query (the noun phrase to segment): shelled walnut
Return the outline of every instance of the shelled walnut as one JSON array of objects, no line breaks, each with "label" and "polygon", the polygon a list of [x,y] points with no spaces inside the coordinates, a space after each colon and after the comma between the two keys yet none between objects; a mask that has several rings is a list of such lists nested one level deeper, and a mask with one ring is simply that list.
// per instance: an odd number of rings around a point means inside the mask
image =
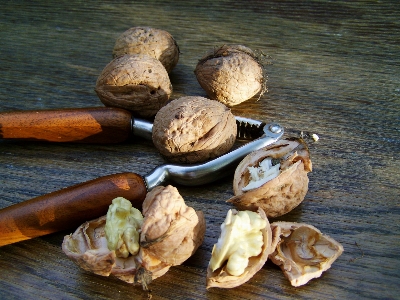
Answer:
[{"label": "shelled walnut", "polygon": [[181,163],[193,163],[202,162],[217,157],[229,151],[235,142],[237,130],[236,121],[229,108],[219,102],[201,97],[193,96],[187,96],[171,101],[158,112],[154,120],[152,137],[154,145],[160,152],[165,157],[170,161]]}]

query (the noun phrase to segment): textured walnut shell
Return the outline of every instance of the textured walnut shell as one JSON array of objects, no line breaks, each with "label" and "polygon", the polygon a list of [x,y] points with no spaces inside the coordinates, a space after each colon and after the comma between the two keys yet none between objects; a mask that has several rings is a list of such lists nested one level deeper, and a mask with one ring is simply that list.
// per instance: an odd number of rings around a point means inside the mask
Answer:
[{"label": "textured walnut shell", "polygon": [[114,46],[113,53],[113,58],[126,54],[145,54],[159,60],[164,66],[168,73],[175,67],[179,59],[179,48],[176,42],[170,33],[164,30],[148,27],[133,27],[122,33],[117,39]]},{"label": "textured walnut shell", "polygon": [[144,219],[140,234],[141,248],[137,255],[126,258],[117,258],[114,251],[110,251],[107,247],[107,242],[104,229],[106,221],[106,216],[84,223],[72,234],[65,236],[62,246],[64,253],[79,266],[84,269],[99,275],[106,276],[112,275],[129,283],[142,283],[138,278],[138,274],[151,276],[150,280],[157,278],[166,273],[171,266],[178,265],[182,263],[194,253],[203,241],[205,230],[205,219],[203,213],[187,206],[175,187],[170,186],[164,187],[159,186],[147,194],[143,204],[143,211]]},{"label": "textured walnut shell", "polygon": [[[299,139],[283,139],[271,145],[253,152],[246,156],[240,163],[236,169],[233,182],[233,188],[235,196],[228,200],[241,210],[250,210],[255,211],[259,208],[263,209],[268,217],[278,217],[291,211],[303,201],[308,189],[309,180],[307,175],[312,169],[312,165],[307,147],[303,140]],[[248,166],[255,166],[267,157],[281,160],[280,175],[257,188],[244,192],[241,190],[249,183],[249,175]]]},{"label": "textured walnut shell", "polygon": [[252,278],[264,265],[268,258],[269,254],[273,252],[275,248],[271,248],[277,244],[273,239],[271,228],[267,218],[263,210],[259,209],[258,213],[263,219],[267,221],[266,227],[262,230],[263,238],[263,244],[261,253],[257,256],[249,257],[249,263],[245,270],[243,274],[239,276],[233,276],[226,272],[225,265],[218,269],[213,272],[209,265],[207,272],[207,288],[215,287],[222,288],[233,288],[238,286],[246,282]]},{"label": "textured walnut shell", "polygon": [[197,79],[200,85],[206,92],[209,98],[220,101],[228,106],[233,106],[249,99],[264,89],[265,82],[262,65],[259,63],[252,50],[247,47],[240,45],[225,45],[217,49],[214,49],[207,53],[204,57],[200,59],[194,71]]},{"label": "textured walnut shell", "polygon": [[136,55],[123,55],[112,60],[103,70],[97,80],[95,90],[102,103],[107,106],[122,108],[130,111],[141,117],[153,117],[162,106],[168,101],[172,91],[172,86],[167,72],[159,60],[146,55],[138,54]]},{"label": "textured walnut shell", "polygon": [[343,252],[343,248],[341,244],[328,236],[323,234],[315,227],[304,223],[284,222],[275,222],[270,225],[273,229],[277,244],[275,251],[269,257],[271,261],[280,267],[293,286],[300,286],[305,284],[311,279],[320,277],[323,272],[330,268],[332,264]]},{"label": "textured walnut shell", "polygon": [[237,129],[235,118],[229,109],[224,105],[216,101],[208,99],[202,97],[188,96],[171,101],[158,112],[154,120],[152,136],[153,142],[155,146],[163,156],[170,161],[181,163],[193,163],[202,162],[214,158],[223,154],[230,150],[235,141]]},{"label": "textured walnut shell", "polygon": [[145,217],[141,230],[140,242],[143,249],[149,254],[165,263],[172,265],[178,265],[182,263],[193,254],[203,241],[205,230],[205,219],[203,213],[187,206],[176,188],[171,186],[165,187],[156,187],[147,195],[143,205],[143,213]]}]

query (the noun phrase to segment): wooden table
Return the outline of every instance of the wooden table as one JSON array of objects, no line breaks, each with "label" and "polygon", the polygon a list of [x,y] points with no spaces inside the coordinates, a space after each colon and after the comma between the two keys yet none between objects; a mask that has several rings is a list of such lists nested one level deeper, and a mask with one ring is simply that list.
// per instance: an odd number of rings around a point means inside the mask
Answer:
[{"label": "wooden table", "polygon": [[[188,95],[205,95],[192,72],[198,60],[209,48],[228,43],[242,44],[270,55],[268,91],[259,101],[255,98],[233,108],[233,114],[268,121],[277,121],[286,128],[286,136],[295,135],[302,131],[318,134],[320,141],[309,144],[313,163],[309,191],[303,203],[292,212],[277,219],[312,224],[341,243],[346,250],[326,273],[301,288],[292,287],[279,268],[269,262],[246,284],[231,290],[205,288],[206,270],[212,247],[219,235],[220,227],[230,206],[224,202],[232,196],[232,176],[212,184],[194,188],[178,187],[187,204],[204,211],[207,223],[205,240],[195,255],[151,284],[153,299],[400,299],[399,207],[400,87],[400,7],[397,1],[196,1],[107,1],[2,1],[0,12],[0,111],[33,110],[56,108],[102,106],[93,89],[97,78],[110,59],[116,37],[130,27],[142,25],[165,29],[174,36],[182,52],[179,63],[171,75],[174,92],[172,98]],[[164,161],[150,142],[141,140],[114,145],[55,144],[36,142],[0,141],[0,208],[107,174],[129,171],[145,174]],[[140,289],[113,278],[101,277],[83,271],[65,256],[61,249],[62,238],[72,230],[0,247],[0,299],[144,299],[148,296]]]}]

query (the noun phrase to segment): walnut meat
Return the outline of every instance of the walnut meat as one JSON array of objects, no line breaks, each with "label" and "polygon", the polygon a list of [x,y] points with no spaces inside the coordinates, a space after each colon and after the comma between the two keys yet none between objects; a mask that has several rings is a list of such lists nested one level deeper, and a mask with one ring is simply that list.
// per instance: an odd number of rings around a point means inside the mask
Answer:
[{"label": "walnut meat", "polygon": [[[112,275],[129,283],[141,283],[145,288],[150,281],[163,275],[173,266],[181,264],[194,253],[203,241],[205,230],[205,219],[203,213],[187,206],[175,187],[169,186],[165,187],[159,186],[148,193],[143,203],[143,221],[133,208],[128,206],[129,201],[120,197],[118,201],[124,204],[117,207],[110,207],[109,213],[101,218],[84,223],[72,234],[65,236],[62,246],[64,253],[79,266],[84,269],[99,275],[106,276]],[[130,245],[136,245],[136,236],[131,234],[132,226],[142,225],[137,231],[140,235],[138,239],[141,248],[132,253]],[[117,242],[108,241],[110,233],[105,229],[111,227],[112,234],[116,235]],[[125,244],[131,255],[126,255],[127,251],[121,251]],[[108,218],[115,218],[116,215],[118,219],[112,220],[110,227]],[[116,244],[112,251],[108,248],[110,244]]]},{"label": "walnut meat", "polygon": [[304,223],[284,222],[275,222],[270,225],[277,241],[277,245],[274,252],[269,257],[272,262],[280,267],[293,286],[300,286],[305,284],[311,279],[320,277],[323,272],[330,268],[332,264],[343,252],[343,248],[341,244],[328,236],[323,234],[315,227]]},{"label": "walnut meat", "polygon": [[302,202],[308,190],[308,184],[309,180],[307,175],[312,169],[312,165],[307,146],[303,140],[299,139],[283,139],[271,145],[251,153],[242,160],[236,169],[233,182],[233,188],[235,196],[227,201],[235,205],[238,209],[255,211],[259,208],[263,209],[268,217],[277,217],[289,212]]},{"label": "walnut meat", "polygon": [[108,106],[126,109],[142,117],[153,117],[162,106],[168,101],[172,91],[172,86],[167,72],[161,63],[156,59],[149,56],[140,54],[132,55],[128,54],[113,59],[103,70],[97,80],[95,90],[102,103]]},{"label": "walnut meat", "polygon": [[126,54],[145,54],[154,58],[160,61],[166,69],[168,73],[175,67],[179,59],[179,49],[175,40],[171,34],[164,30],[148,27],[134,27],[124,31],[117,39],[113,51],[113,58]]},{"label": "walnut meat", "polygon": [[152,138],[154,144],[161,154],[169,160],[173,162],[184,163],[193,163],[202,162],[213,158],[225,153],[230,150],[235,141],[237,129],[235,118],[229,109],[224,105],[216,101],[207,99],[202,97],[188,96],[171,101],[158,112],[154,120]]},{"label": "walnut meat", "polygon": [[266,79],[263,73],[263,66],[261,65],[251,49],[241,45],[225,45],[217,49],[214,49],[207,53],[204,57],[200,59],[194,71],[197,79],[200,85],[211,99],[217,100],[228,106],[233,106],[249,99],[259,93],[265,92],[265,83]]},{"label": "walnut meat", "polygon": [[212,251],[212,256],[207,269],[207,288],[215,287],[224,288],[231,288],[236,287],[250,280],[263,266],[267,260],[269,254],[275,249],[271,247],[277,243],[272,241],[272,233],[270,225],[263,210],[257,212],[229,210],[226,218],[221,227],[221,234]]}]

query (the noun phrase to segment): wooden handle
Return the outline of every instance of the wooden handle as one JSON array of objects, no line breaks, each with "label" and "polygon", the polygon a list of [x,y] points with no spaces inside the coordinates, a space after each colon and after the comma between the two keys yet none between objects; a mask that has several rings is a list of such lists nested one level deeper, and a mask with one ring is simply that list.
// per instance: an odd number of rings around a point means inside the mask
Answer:
[{"label": "wooden handle", "polygon": [[10,206],[0,210],[0,246],[1,246],[67,229],[75,229],[80,225],[87,221],[97,218],[106,214],[109,206],[114,198],[121,196],[131,201],[133,206],[141,211],[143,201],[147,192],[145,183],[142,177],[133,173],[122,173],[103,177],[73,186],[17,204]]},{"label": "wooden handle", "polygon": [[0,113],[0,138],[7,139],[21,139],[57,142],[105,143],[116,143],[124,141],[130,136],[131,130],[131,113],[122,109],[107,107],[101,107],[97,108],[90,108],[68,109],[53,110],[31,111],[21,111]]}]

